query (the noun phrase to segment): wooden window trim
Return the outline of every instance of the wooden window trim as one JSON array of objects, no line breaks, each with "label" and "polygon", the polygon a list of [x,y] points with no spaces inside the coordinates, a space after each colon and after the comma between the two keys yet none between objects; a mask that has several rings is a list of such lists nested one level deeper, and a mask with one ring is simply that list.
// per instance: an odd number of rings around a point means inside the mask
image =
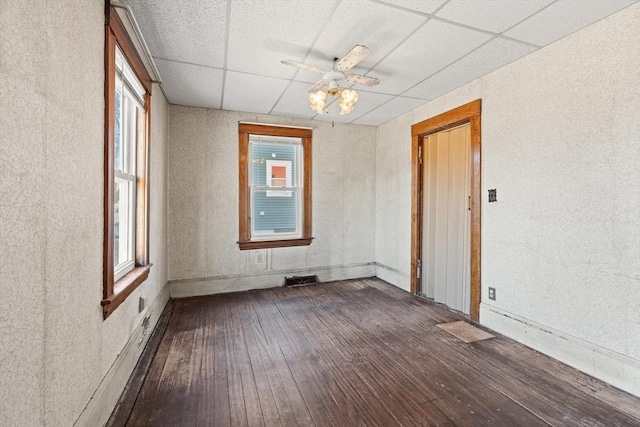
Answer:
[{"label": "wooden window trim", "polygon": [[[103,318],[106,319],[148,276],[150,268],[148,249],[149,214],[148,209],[149,146],[151,105],[150,101],[152,81],[123,24],[114,8],[110,6],[106,11],[105,40],[105,105],[104,184],[104,196],[103,287]],[[145,108],[146,116],[143,142],[137,146],[138,162],[143,162],[143,172],[137,181],[136,216],[136,236],[135,255],[136,267],[117,281],[114,281],[114,159],[115,90],[116,72],[115,61],[117,44],[145,89]]]},{"label": "wooden window trim", "polygon": [[471,177],[471,236],[470,243],[471,247],[470,298],[470,316],[472,320],[479,321],[479,309],[481,293],[480,258],[481,234],[481,100],[477,99],[459,107],[413,125],[411,126],[412,140],[411,156],[412,174],[411,239],[411,258],[410,289],[412,293],[419,293],[421,289],[420,280],[417,276],[418,262],[422,256],[422,232],[421,228],[422,208],[422,169],[419,158],[419,151],[423,145],[423,141],[426,136],[467,123],[470,123],[472,172]]},{"label": "wooden window trim", "polygon": [[[312,129],[246,123],[240,123],[238,128],[239,136],[239,239],[238,243],[240,250],[301,246],[310,245],[312,241],[312,221],[311,198],[312,191],[311,184],[312,156]],[[250,205],[250,196],[248,188],[248,163],[249,135],[261,135],[270,136],[293,137],[302,139],[304,168],[303,175],[303,204],[302,237],[295,239],[278,239],[254,241],[250,240],[250,221],[249,217]]]},{"label": "wooden window trim", "polygon": [[103,314],[105,319],[142,283],[147,279],[150,271],[150,265],[136,267],[131,271],[114,283],[114,292],[108,297],[102,300]]}]

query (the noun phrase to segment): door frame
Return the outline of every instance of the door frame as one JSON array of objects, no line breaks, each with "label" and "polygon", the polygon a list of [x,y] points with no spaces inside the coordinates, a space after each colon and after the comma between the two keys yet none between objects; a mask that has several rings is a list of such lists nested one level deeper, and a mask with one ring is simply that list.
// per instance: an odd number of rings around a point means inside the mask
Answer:
[{"label": "door frame", "polygon": [[411,266],[410,289],[412,293],[417,294],[421,293],[421,279],[418,275],[422,258],[422,236],[423,226],[422,221],[423,177],[422,158],[424,137],[465,124],[470,124],[471,151],[471,195],[470,206],[471,210],[470,245],[470,316],[472,320],[479,321],[479,311],[481,291],[480,261],[481,231],[481,98],[461,106],[415,124],[411,128],[412,141],[411,154],[412,197],[411,216]]}]

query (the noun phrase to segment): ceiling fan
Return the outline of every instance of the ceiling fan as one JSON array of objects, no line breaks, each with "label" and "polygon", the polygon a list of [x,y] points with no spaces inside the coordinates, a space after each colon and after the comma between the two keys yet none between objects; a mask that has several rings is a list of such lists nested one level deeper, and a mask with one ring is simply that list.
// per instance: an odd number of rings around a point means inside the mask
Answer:
[{"label": "ceiling fan", "polygon": [[379,84],[380,80],[377,78],[365,76],[357,74],[346,74],[343,72],[351,69],[370,54],[370,49],[363,45],[356,45],[346,54],[340,59],[334,57],[334,64],[332,70],[326,70],[312,65],[290,60],[281,60],[283,64],[322,74],[322,79],[309,89],[309,99],[311,104],[311,108],[319,114],[329,112],[325,108],[327,95],[336,96],[340,96],[339,103],[341,107],[340,114],[344,115],[350,113],[353,109],[358,99],[358,94],[355,90],[351,90],[339,87],[338,81],[345,80],[351,83],[372,86]]}]

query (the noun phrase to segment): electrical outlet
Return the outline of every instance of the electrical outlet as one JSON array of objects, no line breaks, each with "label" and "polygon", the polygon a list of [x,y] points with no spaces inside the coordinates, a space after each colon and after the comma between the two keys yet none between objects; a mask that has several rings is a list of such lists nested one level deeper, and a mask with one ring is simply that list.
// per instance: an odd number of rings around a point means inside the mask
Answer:
[{"label": "electrical outlet", "polygon": [[139,298],[139,304],[138,309],[140,314],[144,309],[145,307],[145,300],[142,296],[140,297]]},{"label": "electrical outlet", "polygon": [[261,251],[256,253],[256,257],[255,259],[256,264],[263,264],[264,262],[264,253]]},{"label": "electrical outlet", "polygon": [[495,189],[489,189],[488,192],[488,202],[497,202],[497,190]]},{"label": "electrical outlet", "polygon": [[496,300],[496,289],[491,287],[489,287],[488,290],[488,296],[490,300]]}]

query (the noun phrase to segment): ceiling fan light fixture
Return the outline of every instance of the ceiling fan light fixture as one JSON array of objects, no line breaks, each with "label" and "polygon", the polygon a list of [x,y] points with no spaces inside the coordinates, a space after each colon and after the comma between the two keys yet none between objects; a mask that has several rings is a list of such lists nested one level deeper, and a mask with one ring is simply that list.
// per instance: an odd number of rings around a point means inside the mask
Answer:
[{"label": "ceiling fan light fixture", "polygon": [[359,96],[355,90],[343,89],[334,87],[328,89],[315,91],[309,93],[310,108],[318,114],[323,114],[329,110],[325,110],[327,102],[327,96],[339,96],[339,104],[341,108],[340,114],[343,115],[349,114],[354,108]]},{"label": "ceiling fan light fixture", "polygon": [[326,98],[327,94],[324,90],[319,90],[315,92],[310,92],[309,95],[310,106],[312,110],[319,114],[323,114],[324,112],[323,110],[326,104]]},{"label": "ceiling fan light fixture", "polygon": [[341,105],[341,108],[340,115],[346,115],[350,113],[354,109],[354,105],[348,106]]},{"label": "ceiling fan light fixture", "polygon": [[334,65],[332,70],[324,70],[318,67],[295,61],[289,60],[281,60],[283,64],[310,71],[319,73],[323,73],[323,79],[314,84],[309,91],[310,108],[318,114],[328,113],[330,111],[326,108],[328,96],[339,97],[338,102],[341,108],[340,114],[343,115],[349,114],[353,110],[358,99],[358,94],[355,90],[345,89],[339,87],[338,81],[345,80],[355,84],[361,84],[369,86],[375,86],[381,81],[377,78],[356,74],[345,75],[343,71],[349,70],[360,62],[370,54],[370,49],[363,45],[356,45],[345,55],[340,59],[334,57]]},{"label": "ceiling fan light fixture", "polygon": [[343,102],[346,104],[354,104],[357,102],[359,94],[354,90],[345,89],[341,92],[340,97],[341,104]]},{"label": "ceiling fan light fixture", "polygon": [[343,115],[349,114],[353,110],[358,99],[358,93],[354,90],[345,89],[341,92],[340,97],[339,104],[341,108],[340,114]]}]

